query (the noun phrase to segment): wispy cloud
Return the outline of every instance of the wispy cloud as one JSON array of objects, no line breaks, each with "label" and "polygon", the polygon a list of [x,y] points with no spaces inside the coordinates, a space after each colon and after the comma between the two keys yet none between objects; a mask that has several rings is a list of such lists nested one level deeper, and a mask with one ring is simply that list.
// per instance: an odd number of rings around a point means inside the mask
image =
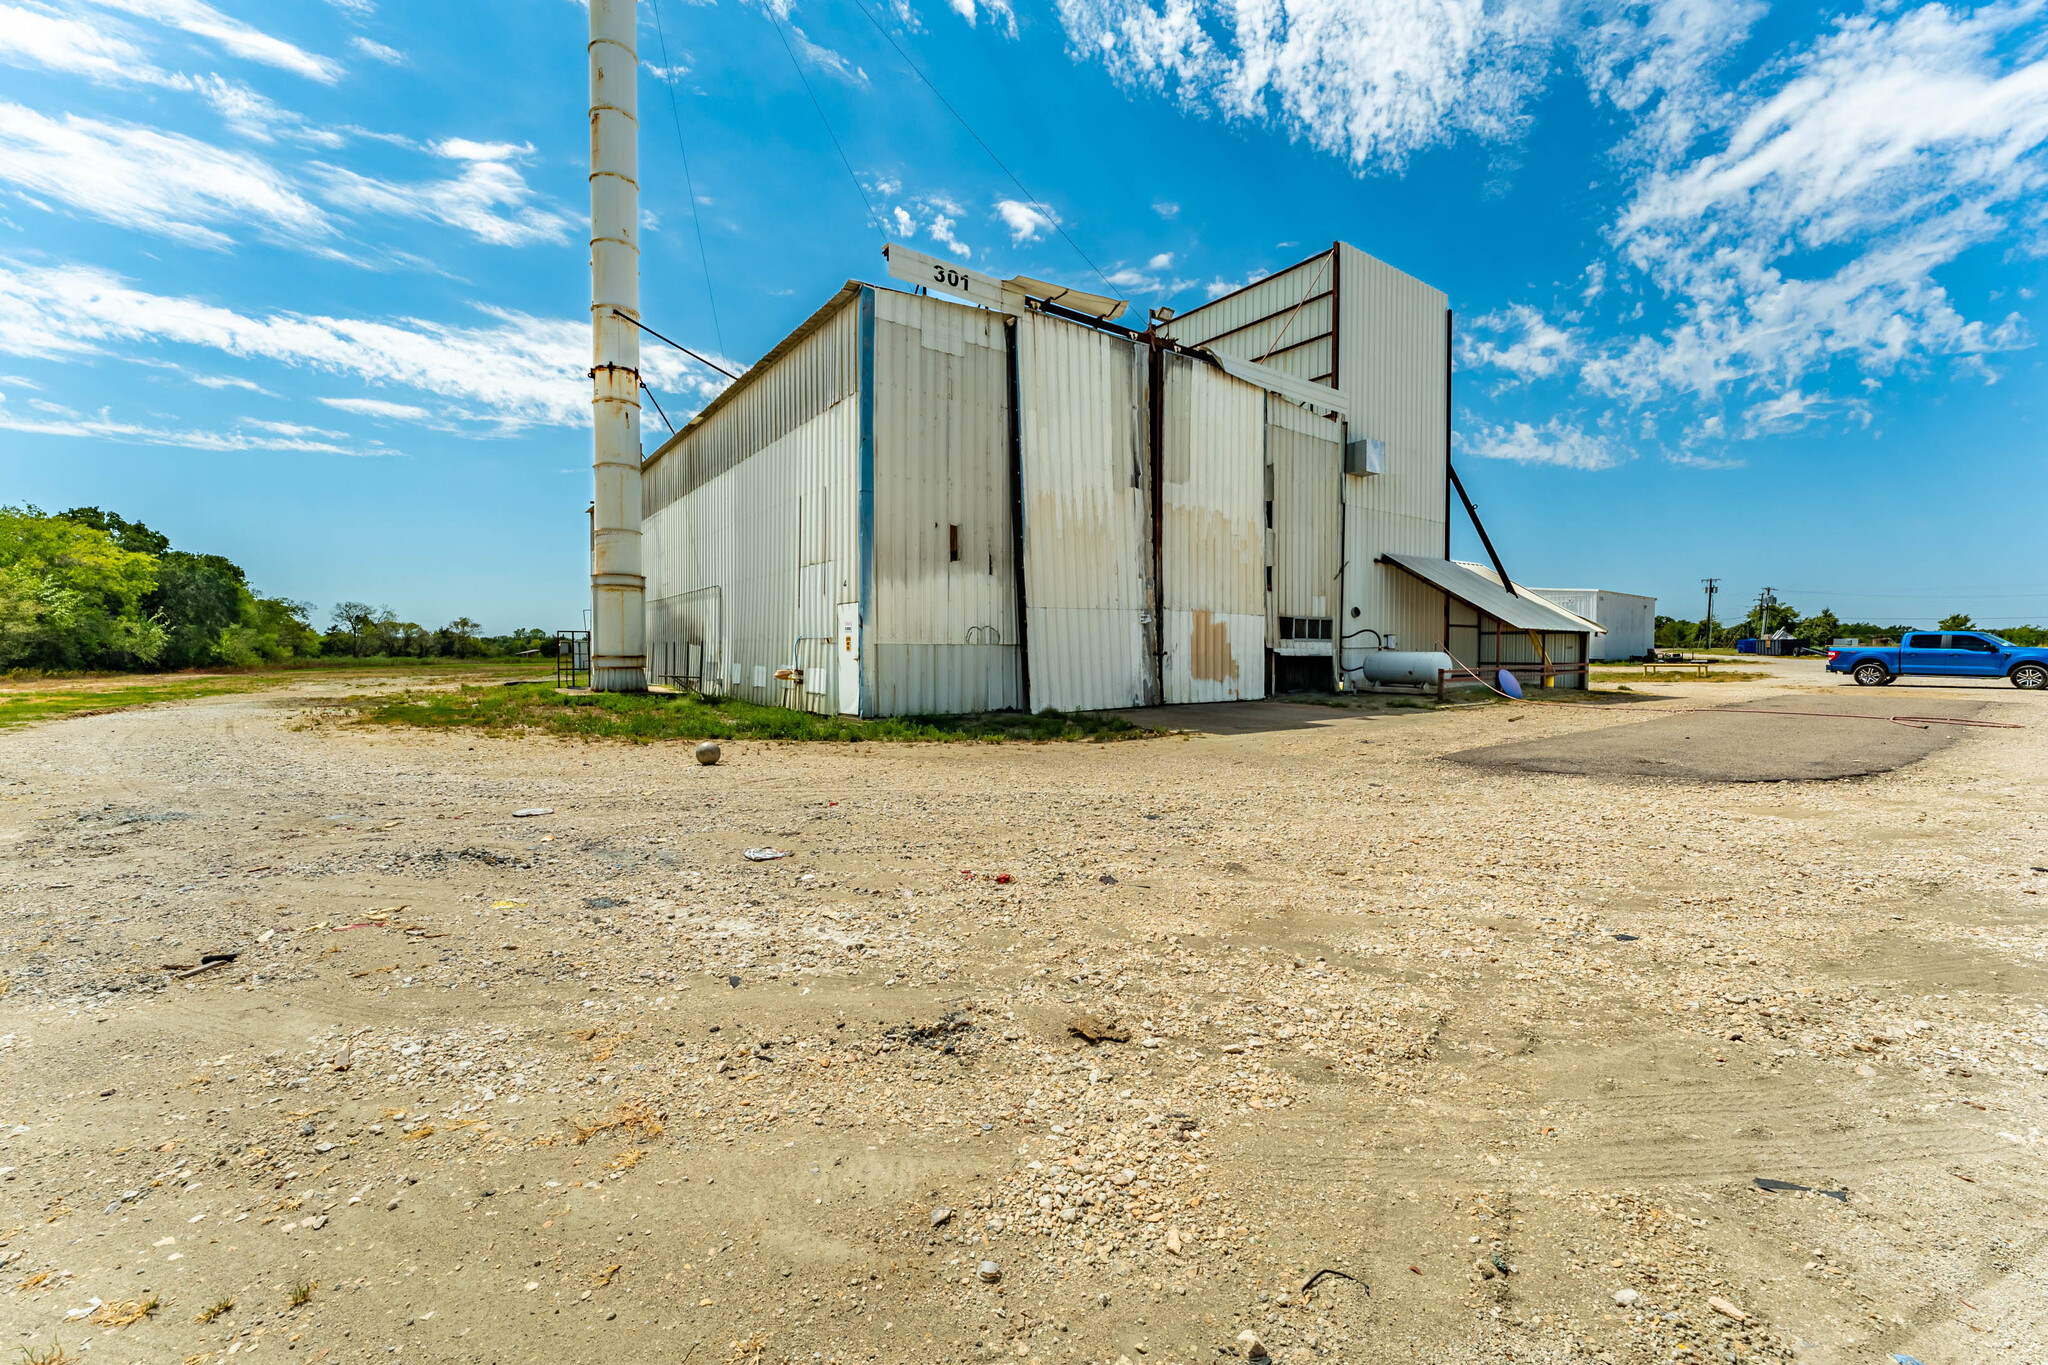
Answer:
[{"label": "wispy cloud", "polygon": [[1467,365],[1501,370],[1516,381],[1558,376],[1582,354],[1581,338],[1549,321],[1542,312],[1530,306],[1518,304],[1473,319],[1461,345],[1461,361]]},{"label": "wispy cloud", "polygon": [[249,225],[271,236],[319,243],[335,232],[327,216],[265,161],[178,134],[130,124],[67,115],[55,120],[18,104],[0,102],[0,180],[106,221],[206,246],[225,246],[231,240],[218,224]]},{"label": "wispy cloud", "polygon": [[168,77],[149,62],[142,48],[96,18],[73,12],[59,11],[43,4],[0,4],[0,59],[17,66],[37,67],[80,75],[105,83],[126,82],[162,83]]},{"label": "wispy cloud", "polygon": [[532,147],[451,139],[432,148],[440,157],[462,164],[461,173],[449,179],[401,184],[329,165],[320,168],[327,181],[322,197],[338,206],[438,221],[493,244],[511,246],[568,240],[571,220],[561,212],[536,203],[534,193],[514,163],[531,154]]},{"label": "wispy cloud", "polygon": [[29,415],[10,408],[0,395],[0,430],[217,452],[275,451],[348,456],[388,456],[400,453],[375,442],[351,443],[345,434],[246,419],[227,430],[156,425],[120,420],[107,407],[90,414],[64,412]]},{"label": "wispy cloud", "polygon": [[320,397],[319,402],[334,409],[358,415],[409,422],[426,422],[434,419],[435,414],[419,406],[375,399]]},{"label": "wispy cloud", "polygon": [[362,35],[356,35],[350,39],[350,46],[357,51],[374,60],[391,65],[402,65],[408,61],[407,55],[398,49],[383,44]]},{"label": "wispy cloud", "polygon": [[[506,310],[480,309],[484,323],[461,326],[410,318],[378,320],[283,312],[254,315],[191,299],[142,291],[103,271],[83,267],[11,268],[0,262],[0,353],[29,357],[119,355],[141,348],[189,347],[243,361],[259,361],[358,379],[367,384],[458,401],[476,418],[511,429],[531,425],[581,426],[589,421],[589,326],[586,318],[546,319]],[[680,394],[694,407],[720,391],[726,380],[663,348],[644,357],[649,379],[665,394]]]},{"label": "wispy cloud", "polygon": [[340,79],[342,67],[329,58],[310,53],[290,42],[269,34],[197,0],[93,0],[102,7],[132,14],[210,41],[228,53],[243,59],[285,70],[329,85]]},{"label": "wispy cloud", "polygon": [[1461,450],[1477,457],[1582,470],[1603,470],[1621,463],[1623,457],[1608,437],[1587,431],[1577,424],[1554,416],[1540,426],[1518,421],[1503,425],[1479,423],[1470,431],[1459,430],[1456,442]]},{"label": "wispy cloud", "polygon": [[1523,105],[1543,86],[1562,8],[1548,3],[1484,3],[1480,0],[1276,0],[1231,6],[1173,0],[1055,0],[1075,56],[1100,63],[1124,83],[1164,90],[1192,110],[1273,122],[1315,146],[1359,165],[1399,166],[1416,151],[1462,133],[1502,139],[1521,127]]}]

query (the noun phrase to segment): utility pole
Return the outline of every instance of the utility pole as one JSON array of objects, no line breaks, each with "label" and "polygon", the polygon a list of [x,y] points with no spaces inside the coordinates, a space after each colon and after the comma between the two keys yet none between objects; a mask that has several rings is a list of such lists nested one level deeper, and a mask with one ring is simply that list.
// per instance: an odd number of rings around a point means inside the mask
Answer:
[{"label": "utility pole", "polygon": [[1719,581],[1717,577],[1709,577],[1701,580],[1706,592],[1706,610],[1703,633],[1705,643],[1703,647],[1711,648],[1713,636],[1713,604]]}]

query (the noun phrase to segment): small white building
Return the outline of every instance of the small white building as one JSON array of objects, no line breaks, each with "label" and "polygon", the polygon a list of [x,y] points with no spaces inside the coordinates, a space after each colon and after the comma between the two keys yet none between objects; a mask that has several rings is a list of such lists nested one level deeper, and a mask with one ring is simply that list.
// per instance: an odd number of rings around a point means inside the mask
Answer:
[{"label": "small white building", "polygon": [[1019,708],[1095,709],[1256,698],[1302,686],[1330,687],[1370,649],[1445,650],[1455,605],[1446,594],[1451,316],[1442,293],[1342,243],[1248,288],[1137,333],[1112,323],[1122,304],[1020,277],[1005,282],[893,247],[889,274],[972,303],[851,281],[642,463],[648,670],[653,680],[823,713],[871,716]]},{"label": "small white building", "polygon": [[1655,649],[1657,598],[1601,589],[1565,589],[1536,587],[1528,589],[1563,609],[1598,624],[1606,634],[1593,637],[1591,658],[1597,660],[1625,661],[1642,657]]}]

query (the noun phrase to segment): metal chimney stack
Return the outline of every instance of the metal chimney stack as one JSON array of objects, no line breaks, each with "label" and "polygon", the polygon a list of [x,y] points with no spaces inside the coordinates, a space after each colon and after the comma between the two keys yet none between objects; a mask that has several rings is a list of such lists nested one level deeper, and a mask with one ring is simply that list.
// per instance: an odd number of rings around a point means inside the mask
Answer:
[{"label": "metal chimney stack", "polygon": [[639,338],[639,296],[636,0],[589,0],[590,31],[591,235],[593,363],[594,503],[591,540],[592,619],[591,686],[596,691],[645,691],[647,684],[644,588],[641,554],[641,476]]}]

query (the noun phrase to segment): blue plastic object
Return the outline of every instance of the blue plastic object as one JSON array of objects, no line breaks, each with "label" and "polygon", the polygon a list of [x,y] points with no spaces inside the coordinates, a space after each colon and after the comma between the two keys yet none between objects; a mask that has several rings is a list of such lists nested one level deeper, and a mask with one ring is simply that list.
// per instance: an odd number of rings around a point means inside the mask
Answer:
[{"label": "blue plastic object", "polygon": [[1524,693],[1519,681],[1512,672],[1506,669],[1501,669],[1498,674],[1498,684],[1499,690],[1514,699],[1522,699]]}]

